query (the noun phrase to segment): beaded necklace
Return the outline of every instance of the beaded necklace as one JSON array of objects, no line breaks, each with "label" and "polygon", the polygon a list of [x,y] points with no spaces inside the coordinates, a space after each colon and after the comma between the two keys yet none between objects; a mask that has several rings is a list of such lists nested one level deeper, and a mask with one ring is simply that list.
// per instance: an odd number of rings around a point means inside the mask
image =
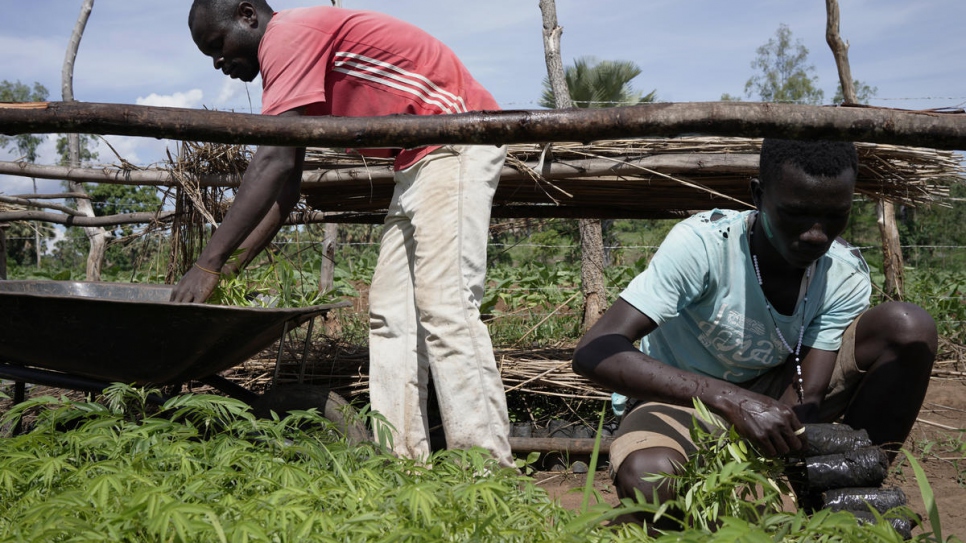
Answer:
[{"label": "beaded necklace", "polygon": [[[800,355],[805,328],[805,306],[808,300],[808,289],[810,285],[812,265],[805,270],[805,282],[802,313],[802,321],[798,336],[798,340],[794,350],[790,345],[785,338],[778,325],[773,309],[766,295],[764,296],[767,311],[771,317],[776,332],[783,346],[790,354],[794,354],[795,358],[796,372],[796,387],[800,405],[804,403],[804,387]],[[749,251],[751,254],[756,275],[759,286],[763,288],[763,281],[758,262],[757,256],[752,251],[752,246],[751,242],[754,232],[753,224],[749,231]],[[757,223],[757,213],[755,219]]]}]

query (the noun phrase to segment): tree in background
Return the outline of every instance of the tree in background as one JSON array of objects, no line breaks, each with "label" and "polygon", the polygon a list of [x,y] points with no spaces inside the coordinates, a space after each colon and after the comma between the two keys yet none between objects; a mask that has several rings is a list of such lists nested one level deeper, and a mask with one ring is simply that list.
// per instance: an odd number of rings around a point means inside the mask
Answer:
[{"label": "tree in background", "polygon": [[[162,204],[156,188],[151,186],[116,185],[112,184],[83,183],[84,188],[90,197],[96,216],[112,215],[148,211],[156,211]],[[91,162],[98,158],[98,153],[92,149],[94,136],[79,134],[79,158],[83,166],[89,166]],[[57,151],[60,158],[59,162],[60,166],[69,166],[68,138],[62,135],[57,141]],[[132,234],[132,227],[128,225],[118,225],[112,233],[116,236],[125,236]],[[66,185],[65,190],[70,190]]]},{"label": "tree in background", "polygon": [[821,104],[824,97],[823,91],[817,87],[818,77],[814,75],[814,66],[807,62],[808,50],[799,39],[793,42],[792,32],[787,25],[781,23],[774,37],[757,49],[757,56],[751,65],[758,73],[750,78],[745,84],[745,94],[749,97],[757,95],[762,102],[778,102],[816,105]]},{"label": "tree in background", "polygon": [[[96,216],[116,215],[129,213],[157,211],[161,206],[161,199],[156,188],[151,186],[142,186],[84,183],[82,185],[88,196]],[[146,250],[157,251],[136,240],[138,230],[132,225],[117,225],[111,232],[112,239],[109,243],[105,255],[105,263],[108,268],[130,270],[138,260],[144,257]],[[89,242],[83,230],[79,228],[68,228],[63,239],[56,244],[54,251],[54,259],[58,267],[71,269],[83,264],[89,247]],[[99,156],[93,149],[95,136],[79,134],[79,155],[82,165],[86,167]],[[60,166],[69,165],[68,142],[67,136],[60,136],[57,141],[57,149]],[[69,183],[65,183],[65,190],[70,190]]]},{"label": "tree in background", "polygon": [[[109,215],[143,211],[155,211],[161,206],[161,200],[155,187],[144,187],[83,183],[97,215]],[[8,257],[18,266],[25,265],[35,254],[39,265],[46,244],[56,238],[56,228],[46,222],[12,222],[6,232]],[[78,228],[67,228],[64,237],[53,246],[51,256],[43,261],[55,268],[71,268],[83,263],[89,244],[83,231]],[[32,87],[18,81],[12,82],[4,80],[0,84],[0,102],[37,102],[48,100],[49,91],[36,81]],[[21,134],[14,136],[0,136],[0,148],[15,146],[19,159],[33,163],[38,159],[38,149],[44,140],[43,136],[31,134]],[[107,255],[108,265],[126,268],[132,264],[140,251],[136,243],[123,243],[110,248]],[[79,158],[84,165],[88,165],[99,157],[94,148],[94,136],[80,134]],[[68,166],[68,136],[62,135],[55,140],[60,166]],[[123,225],[115,229],[114,236],[124,239],[135,233],[131,225]]]},{"label": "tree in background", "polygon": [[[80,160],[82,164],[89,164],[98,158],[98,153],[93,150],[93,137],[86,134],[79,134],[80,154]],[[68,149],[69,141],[67,136],[63,135],[58,137],[56,144],[56,149],[60,159],[58,163],[61,166],[69,166],[69,153]]]},{"label": "tree in background", "polygon": [[[6,234],[8,239],[7,247],[9,256],[17,265],[23,265],[31,255],[35,256],[36,266],[40,266],[41,255],[46,242],[54,237],[54,229],[46,223],[24,221],[12,223]],[[39,102],[46,101],[49,93],[45,87],[36,81],[32,88],[18,81],[14,82],[5,80],[0,83],[0,102]],[[0,148],[6,148],[12,143],[19,155],[18,160],[34,163],[38,157],[38,148],[44,141],[44,137],[33,134],[20,134],[12,137],[0,135]],[[32,180],[35,194],[36,192],[36,180]]]},{"label": "tree in background", "polygon": [[[787,25],[781,24],[776,32],[775,37],[757,49],[757,58],[750,64],[758,73],[747,80],[745,87],[745,95],[749,98],[755,98],[764,102],[782,102],[815,105],[821,104],[824,98],[824,91],[818,88],[819,78],[814,75],[814,66],[808,63],[808,50],[799,39],[793,43],[792,32]],[[858,103],[866,104],[877,94],[877,89],[855,79],[854,84]],[[838,83],[832,102],[840,105],[844,100],[841,83]],[[740,96],[725,93],[720,96],[720,101],[742,101]]]},{"label": "tree in background", "polygon": [[[49,94],[48,90],[36,81],[32,88],[18,81],[14,82],[5,80],[0,83],[0,102],[41,102],[46,101]],[[5,148],[13,142],[20,155],[19,159],[34,163],[37,158],[37,149],[44,139],[41,135],[29,134],[20,134],[12,137],[0,135],[0,148]]]},{"label": "tree in background", "polygon": [[[593,108],[624,106],[653,102],[656,97],[656,90],[646,94],[632,88],[631,81],[643,72],[640,67],[630,61],[600,61],[593,57],[582,57],[575,60],[573,65],[565,68],[565,77],[572,101],[576,107]],[[543,83],[543,93],[539,103],[542,107],[554,108],[556,103],[549,78],[545,77]]]},{"label": "tree in background", "polygon": [[[872,87],[864,83],[854,79],[853,87],[854,85],[856,96],[856,102],[860,104],[868,104],[871,99],[877,94],[877,87]],[[840,104],[845,102],[841,81],[837,86],[833,101],[834,104]]]}]

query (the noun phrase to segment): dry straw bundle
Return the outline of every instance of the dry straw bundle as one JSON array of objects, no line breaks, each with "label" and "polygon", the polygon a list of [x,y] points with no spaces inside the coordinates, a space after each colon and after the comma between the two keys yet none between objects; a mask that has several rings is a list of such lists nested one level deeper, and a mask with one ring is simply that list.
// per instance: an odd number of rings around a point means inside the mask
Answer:
[{"label": "dry straw bundle", "polygon": [[[652,218],[676,217],[715,207],[746,208],[751,206],[747,183],[758,173],[759,138],[692,137],[645,138],[577,143],[555,143],[549,146],[529,144],[510,146],[506,165],[494,203],[494,217],[523,217]],[[890,200],[898,204],[919,206],[943,202],[952,183],[961,182],[964,172],[958,155],[950,151],[877,144],[857,143],[861,166],[856,191],[865,196]],[[380,221],[392,192],[391,160],[369,159],[327,149],[309,149],[306,162],[307,177],[302,189],[310,206],[319,211],[343,215],[345,222]]]},{"label": "dry straw bundle", "polygon": [[166,194],[165,199],[171,198],[176,214],[171,229],[171,249],[166,282],[174,282],[185,273],[200,253],[209,234],[207,226],[218,224],[228,207],[224,188],[214,187],[202,187],[198,181],[200,177],[210,174],[229,174],[240,179],[252,156],[245,146],[207,143],[183,142],[176,159],[168,154],[171,173],[177,184],[173,193]]},{"label": "dry straw bundle", "polygon": [[[304,352],[295,346],[283,350],[281,364],[276,372],[277,347],[268,348],[261,354],[232,369],[232,378],[253,391],[267,389],[274,380],[280,383],[304,382],[328,387],[349,400],[367,392],[369,381],[367,348],[346,344],[337,338],[321,337],[314,339],[303,365],[302,358]],[[561,348],[543,349],[496,349],[495,354],[507,394],[533,394],[557,399],[580,400],[601,400],[610,398],[610,393],[572,372],[571,363],[572,350]]]}]

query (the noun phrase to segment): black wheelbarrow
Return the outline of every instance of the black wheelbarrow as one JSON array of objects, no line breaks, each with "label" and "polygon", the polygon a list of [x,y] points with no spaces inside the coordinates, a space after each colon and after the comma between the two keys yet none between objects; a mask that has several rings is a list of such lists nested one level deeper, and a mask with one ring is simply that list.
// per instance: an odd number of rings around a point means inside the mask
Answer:
[{"label": "black wheelbarrow", "polygon": [[256,414],[313,408],[340,425],[351,441],[366,438],[365,426],[347,416],[346,401],[323,386],[291,385],[276,387],[261,395],[217,374],[247,360],[276,341],[285,342],[290,331],[308,322],[308,338],[315,318],[333,309],[348,306],[348,302],[297,308],[265,308],[169,303],[172,285],[50,281],[10,281],[0,281],[0,378],[12,380],[17,384],[14,401],[23,401],[24,382],[98,393],[112,382],[161,387],[199,381],[251,405]]}]

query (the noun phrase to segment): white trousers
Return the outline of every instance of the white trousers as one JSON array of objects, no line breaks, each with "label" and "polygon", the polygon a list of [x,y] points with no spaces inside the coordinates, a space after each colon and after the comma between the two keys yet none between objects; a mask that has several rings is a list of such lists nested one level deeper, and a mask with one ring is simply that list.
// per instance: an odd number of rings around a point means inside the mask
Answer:
[{"label": "white trousers", "polygon": [[395,173],[395,189],[386,218],[377,265],[370,290],[370,397],[373,410],[382,414],[393,427],[393,449],[400,456],[424,460],[430,453],[429,430],[427,413],[428,381],[431,370],[448,448],[463,449],[478,446],[489,450],[501,465],[510,466],[513,462],[508,440],[509,426],[504,390],[487,329],[479,316],[486,272],[486,252],[491,206],[506,154],[506,147],[482,146],[444,146],[409,168]]}]

